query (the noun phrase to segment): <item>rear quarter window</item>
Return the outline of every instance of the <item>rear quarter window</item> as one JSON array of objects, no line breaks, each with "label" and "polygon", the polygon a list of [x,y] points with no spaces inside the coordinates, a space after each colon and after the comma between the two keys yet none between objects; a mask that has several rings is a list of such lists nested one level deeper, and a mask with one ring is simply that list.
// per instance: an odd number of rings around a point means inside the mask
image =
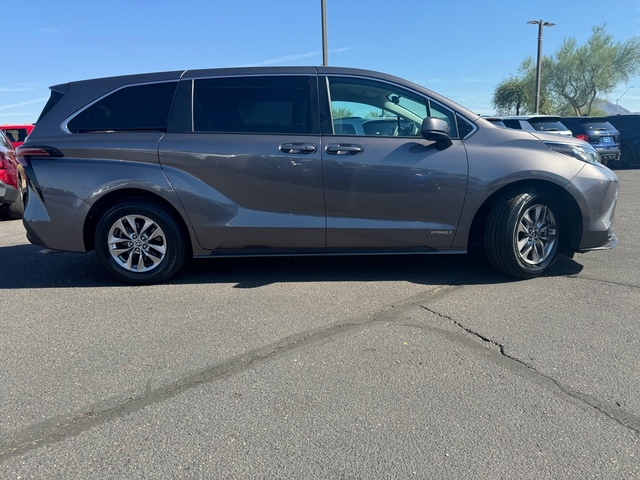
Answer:
[{"label": "rear quarter window", "polygon": [[131,86],[122,88],[96,101],[76,115],[67,124],[68,130],[73,133],[104,131],[163,131],[166,127],[168,115],[178,81]]}]

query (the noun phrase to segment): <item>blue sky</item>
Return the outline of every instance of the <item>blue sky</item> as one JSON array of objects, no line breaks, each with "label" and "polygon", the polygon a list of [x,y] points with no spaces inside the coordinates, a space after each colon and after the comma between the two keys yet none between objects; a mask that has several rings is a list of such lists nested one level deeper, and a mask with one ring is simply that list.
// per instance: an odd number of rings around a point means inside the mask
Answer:
[{"label": "blue sky", "polygon": [[[0,124],[35,122],[49,95],[49,86],[74,80],[142,72],[233,66],[273,65],[321,65],[322,58],[321,0],[57,0],[32,0],[24,3],[25,11],[3,9],[3,37],[5,66],[0,81]],[[494,110],[490,102],[494,86],[516,72],[526,56],[537,57],[537,25],[528,25],[526,21],[539,19],[557,24],[544,29],[543,53],[552,55],[566,38],[573,37],[581,44],[589,38],[592,27],[606,23],[607,32],[620,42],[640,34],[640,0],[590,1],[451,0],[447,1],[421,0],[327,0],[328,64],[377,70],[403,77],[428,87],[481,114],[492,114]],[[632,112],[640,112],[640,75],[608,96],[613,104],[621,96],[619,104]]]}]

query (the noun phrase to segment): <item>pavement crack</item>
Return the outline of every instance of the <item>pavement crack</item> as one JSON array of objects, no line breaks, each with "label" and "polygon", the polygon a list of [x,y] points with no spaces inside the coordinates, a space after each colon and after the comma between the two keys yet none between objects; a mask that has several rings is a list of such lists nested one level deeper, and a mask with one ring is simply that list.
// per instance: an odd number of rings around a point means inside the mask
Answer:
[{"label": "pavement crack", "polygon": [[83,412],[55,417],[31,426],[10,436],[0,440],[0,462],[72,436],[76,436],[95,427],[144,409],[146,407],[163,402],[196,387],[218,381],[240,372],[298,349],[321,343],[332,337],[361,328],[373,322],[378,322],[380,314],[384,315],[384,311],[363,316],[348,323],[334,324],[286,337],[276,342],[243,353],[181,378],[173,382],[152,389],[153,373],[143,387],[143,393],[136,395],[128,395],[87,406]]},{"label": "pavement crack", "polygon": [[545,386],[560,397],[568,401],[584,411],[596,411],[623,426],[640,435],[640,417],[631,413],[617,405],[612,405],[593,396],[577,390],[561,383],[552,377],[538,370],[533,366],[505,352],[505,346],[467,327],[458,321],[433,309],[420,305],[422,309],[434,315],[451,323],[473,337],[479,339],[493,351],[498,351],[500,360],[509,370],[529,379],[540,385]]}]

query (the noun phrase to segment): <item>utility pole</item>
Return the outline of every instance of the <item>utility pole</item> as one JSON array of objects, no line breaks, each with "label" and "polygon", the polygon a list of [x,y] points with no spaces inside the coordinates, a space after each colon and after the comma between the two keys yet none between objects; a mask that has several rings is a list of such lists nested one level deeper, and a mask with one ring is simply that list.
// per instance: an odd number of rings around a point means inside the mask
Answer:
[{"label": "utility pole", "polygon": [[328,66],[328,53],[327,40],[326,17],[326,0],[321,0],[321,5],[322,27],[322,34],[323,56],[323,66]]},{"label": "utility pole", "polygon": [[616,101],[616,115],[618,115],[618,103],[621,98],[625,95],[630,88],[634,88],[633,84],[631,87],[630,85]]},{"label": "utility pole", "polygon": [[538,36],[537,59],[535,97],[534,95],[535,112],[536,116],[539,113],[540,99],[541,68],[542,54],[543,27],[550,27],[556,24],[549,22],[545,22],[542,20],[533,20],[526,23],[531,24],[538,24]]}]

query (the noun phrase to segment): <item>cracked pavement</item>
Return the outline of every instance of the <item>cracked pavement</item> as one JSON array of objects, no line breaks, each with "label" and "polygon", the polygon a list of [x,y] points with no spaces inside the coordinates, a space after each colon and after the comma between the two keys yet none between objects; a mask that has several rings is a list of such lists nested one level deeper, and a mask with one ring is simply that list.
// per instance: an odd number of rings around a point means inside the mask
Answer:
[{"label": "cracked pavement", "polygon": [[640,271],[634,245],[640,170],[619,171],[621,192],[616,219],[620,244],[614,250],[561,259],[549,276],[529,281],[509,281],[462,256],[307,259],[224,260],[196,262],[169,284],[146,287],[121,286],[103,272],[95,256],[47,252],[26,243],[19,222],[0,222],[0,265],[17,275],[0,279],[0,341],[2,388],[0,399],[0,477],[5,478],[350,478],[640,478],[640,388],[639,367]]}]

